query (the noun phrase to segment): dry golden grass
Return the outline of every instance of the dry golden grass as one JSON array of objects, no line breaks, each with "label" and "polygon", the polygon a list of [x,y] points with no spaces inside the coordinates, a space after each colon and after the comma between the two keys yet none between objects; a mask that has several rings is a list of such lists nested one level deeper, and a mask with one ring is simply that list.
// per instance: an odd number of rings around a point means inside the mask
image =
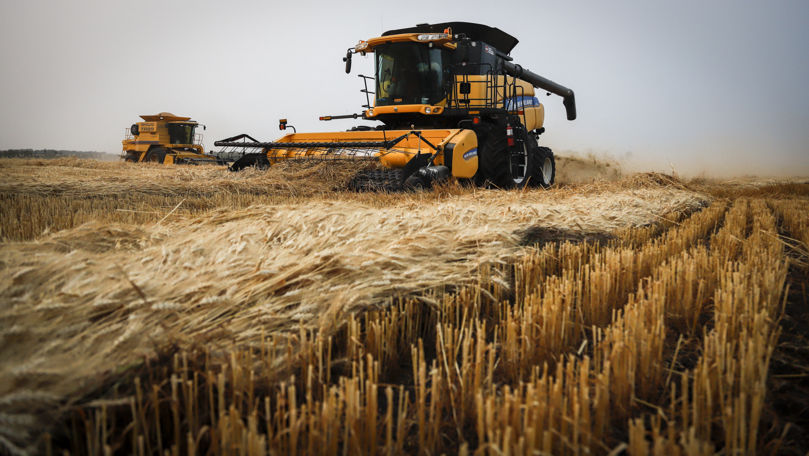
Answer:
[{"label": "dry golden grass", "polygon": [[[9,453],[61,447],[74,453],[381,454],[537,454],[607,453],[623,447],[633,454],[751,453],[772,451],[780,441],[760,439],[769,360],[775,348],[788,265],[782,234],[803,242],[809,235],[806,189],[798,185],[794,197],[768,201],[769,193],[729,199],[716,184],[691,184],[661,175],[635,175],[613,182],[562,185],[551,191],[507,192],[448,186],[423,194],[382,195],[335,192],[329,178],[345,179],[349,170],[291,168],[234,176],[213,168],[167,168],[59,160],[55,166],[6,161],[0,197],[16,203],[3,209],[3,233],[19,232],[1,245],[0,261],[0,448]],[[63,223],[65,200],[94,196],[106,204]],[[36,211],[37,226],[72,226],[47,233],[15,228],[10,212]],[[108,213],[139,201],[156,213],[128,222]],[[98,178],[83,195],[76,177],[84,173]],[[296,183],[285,182],[285,173],[310,174]],[[38,193],[37,205],[20,199],[21,192]],[[42,436],[42,423],[59,422]],[[137,193],[144,181],[150,191]]]},{"label": "dry golden grass", "polygon": [[254,204],[292,203],[330,195],[336,190],[342,189],[358,167],[349,163],[324,163],[309,167],[294,163],[285,163],[265,172],[250,169],[240,173],[229,173],[222,167],[208,166],[186,167],[164,167],[160,165],[70,159],[40,160],[6,159],[0,163],[3,176],[0,183],[0,240],[29,240],[48,233],[75,227],[87,222],[138,224],[158,221],[169,212],[179,217],[201,214],[216,208],[244,208]]},{"label": "dry golden grass", "polygon": [[[75,227],[90,221],[106,223],[141,224],[158,221],[169,212],[180,217],[202,214],[217,208],[245,208],[255,204],[273,204],[307,202],[319,199],[331,199],[337,191],[341,200],[359,201],[377,207],[385,206],[406,199],[417,203],[451,194],[474,193],[476,189],[450,185],[426,194],[411,196],[349,193],[344,190],[349,179],[358,170],[358,164],[350,162],[331,162],[314,165],[291,162],[278,164],[268,171],[246,170],[239,173],[224,172],[224,168],[212,166],[180,167],[63,158],[51,160],[21,159],[3,159],[0,163],[0,240],[29,240],[53,232]],[[604,182],[592,176],[602,176],[603,163],[560,158],[560,174],[557,180],[563,186],[578,182]],[[565,171],[568,162],[577,164]]]}]

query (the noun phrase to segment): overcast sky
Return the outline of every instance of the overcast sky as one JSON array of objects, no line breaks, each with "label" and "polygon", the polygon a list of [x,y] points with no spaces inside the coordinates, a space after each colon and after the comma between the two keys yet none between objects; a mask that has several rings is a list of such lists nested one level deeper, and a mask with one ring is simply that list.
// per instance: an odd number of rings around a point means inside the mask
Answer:
[{"label": "overcast sky", "polygon": [[612,156],[634,169],[674,170],[686,174],[767,174],[809,175],[809,1],[611,1],[607,2],[491,1],[444,2],[410,0],[402,2],[228,1],[1,0],[0,5],[0,148],[45,148],[120,152],[123,130],[144,115],[167,111],[206,123],[205,146],[211,149],[214,140],[244,132],[265,141],[280,137],[276,120],[284,116],[301,131],[345,130],[357,121],[318,122],[318,115],[360,112],[363,101],[358,73],[373,74],[372,58],[355,58],[353,74],[345,75],[341,59],[348,47],[390,29],[455,20],[483,23],[506,31],[521,40],[512,53],[518,64],[575,90],[579,119],[566,121],[560,97],[540,97],[546,105],[546,133],[540,139],[558,153],[573,152]]}]

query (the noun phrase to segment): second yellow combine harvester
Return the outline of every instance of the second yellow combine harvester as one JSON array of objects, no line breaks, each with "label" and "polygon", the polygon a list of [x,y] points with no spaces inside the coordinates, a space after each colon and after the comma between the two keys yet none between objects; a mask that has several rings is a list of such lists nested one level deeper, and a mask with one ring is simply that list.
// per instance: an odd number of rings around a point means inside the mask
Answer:
[{"label": "second yellow combine harvester", "polygon": [[[381,121],[381,125],[373,128],[365,126],[342,132],[288,134],[273,142],[260,142],[245,134],[215,142],[216,146],[256,148],[261,152],[246,155],[231,167],[234,171],[247,166],[269,166],[281,160],[378,160],[382,168],[360,172],[351,182],[352,188],[392,190],[426,187],[449,176],[504,188],[553,185],[555,173],[554,155],[550,149],[538,145],[538,136],[544,132],[544,108],[535,95],[535,87],[561,96],[569,121],[576,118],[574,91],[514,64],[509,54],[519,40],[496,28],[465,22],[449,22],[388,31],[379,37],[360,42],[346,53],[346,73],[350,72],[352,54],[375,55],[375,76],[362,79],[374,81],[374,91],[364,90],[368,98],[362,114],[320,117],[324,120],[349,118]],[[286,129],[286,121],[281,120],[281,128]],[[369,94],[374,95],[374,104],[370,102]]]},{"label": "second yellow combine harvester", "polygon": [[134,124],[126,131],[125,138],[122,142],[122,159],[128,162],[148,162],[166,164],[224,164],[224,162],[213,155],[205,154],[201,135],[196,132],[196,128],[201,125],[189,117],[179,116],[166,112],[153,115],[140,115],[143,121]]}]

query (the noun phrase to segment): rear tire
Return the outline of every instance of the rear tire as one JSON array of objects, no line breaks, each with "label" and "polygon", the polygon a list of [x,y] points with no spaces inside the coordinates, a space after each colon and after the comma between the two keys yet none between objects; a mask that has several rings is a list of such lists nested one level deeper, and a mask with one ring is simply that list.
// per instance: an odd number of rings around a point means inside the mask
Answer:
[{"label": "rear tire", "polygon": [[155,148],[150,150],[147,154],[144,161],[154,163],[160,163],[160,164],[164,163],[165,157],[167,153],[167,149],[160,147],[162,148]]},{"label": "rear tire", "polygon": [[555,183],[555,159],[552,150],[546,147],[537,147],[538,155],[538,166],[537,181],[540,186],[544,188],[549,188]]}]

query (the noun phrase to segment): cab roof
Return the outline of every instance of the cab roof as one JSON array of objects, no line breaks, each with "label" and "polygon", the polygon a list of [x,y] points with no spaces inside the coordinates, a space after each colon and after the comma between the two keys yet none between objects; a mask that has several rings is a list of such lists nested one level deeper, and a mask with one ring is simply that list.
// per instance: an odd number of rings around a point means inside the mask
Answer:
[{"label": "cab roof", "polygon": [[434,24],[419,24],[414,27],[385,31],[382,36],[396,35],[410,33],[442,33],[447,27],[451,28],[453,34],[463,34],[472,40],[484,42],[494,47],[505,54],[509,54],[519,41],[514,37],[496,28],[480,24],[467,22],[446,22]]},{"label": "cab roof", "polygon": [[190,117],[178,116],[168,112],[163,112],[153,115],[141,115],[140,117],[145,121],[150,122],[162,120],[169,121],[169,122],[176,121],[187,121],[191,119]]}]

